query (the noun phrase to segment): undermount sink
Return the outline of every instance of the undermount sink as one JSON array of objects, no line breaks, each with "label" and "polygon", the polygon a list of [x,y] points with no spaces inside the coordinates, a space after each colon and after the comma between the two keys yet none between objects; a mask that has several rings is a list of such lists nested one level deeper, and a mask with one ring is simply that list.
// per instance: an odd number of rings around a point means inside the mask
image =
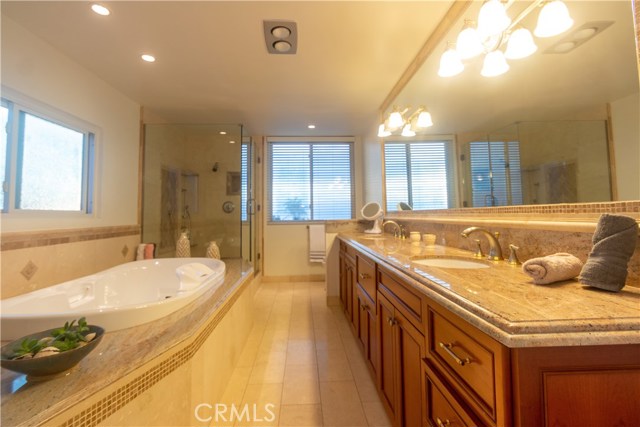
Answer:
[{"label": "undermount sink", "polygon": [[412,259],[412,262],[418,264],[433,267],[445,268],[460,269],[479,269],[488,268],[491,266],[484,262],[480,261],[456,258],[440,257],[434,257],[432,258],[426,258]]}]

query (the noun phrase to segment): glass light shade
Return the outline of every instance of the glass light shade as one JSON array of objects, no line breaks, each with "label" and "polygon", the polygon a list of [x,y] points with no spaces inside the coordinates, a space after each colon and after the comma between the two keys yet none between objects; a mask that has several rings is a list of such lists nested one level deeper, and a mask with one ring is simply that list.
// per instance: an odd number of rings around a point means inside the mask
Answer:
[{"label": "glass light shade", "polygon": [[483,52],[483,46],[476,30],[470,23],[466,23],[464,28],[459,34],[456,41],[456,49],[461,59],[469,59],[479,55]]},{"label": "glass light shade", "polygon": [[389,117],[388,124],[388,128],[391,130],[397,129],[403,126],[404,122],[404,118],[403,120],[402,115],[399,111],[393,111]]},{"label": "glass light shade", "polygon": [[500,75],[506,73],[510,68],[505,58],[503,53],[499,50],[495,50],[487,54],[485,57],[482,70],[481,71],[481,75],[485,77],[492,77]]},{"label": "glass light shade", "polygon": [[379,127],[377,136],[383,138],[383,137],[387,137],[391,135],[391,132],[387,130],[386,129],[384,123],[383,123],[379,125]]},{"label": "glass light shade", "polygon": [[503,4],[498,0],[488,0],[483,5],[480,10],[478,17],[478,22],[477,31],[480,39],[482,39],[497,35],[507,29],[511,22],[511,18],[509,18]]},{"label": "glass light shade", "polygon": [[512,32],[509,38],[504,56],[509,59],[520,59],[531,55],[538,49],[529,30],[521,27]]},{"label": "glass light shade", "polygon": [[422,111],[418,116],[416,124],[417,127],[422,128],[433,126],[433,123],[431,115],[428,111]]},{"label": "glass light shade", "polygon": [[538,18],[537,25],[534,31],[535,36],[543,38],[557,35],[569,29],[573,25],[573,21],[565,4],[559,0],[554,0],[543,5]]},{"label": "glass light shade", "polygon": [[464,66],[461,61],[460,57],[457,51],[453,48],[449,48],[448,50],[444,52],[440,60],[440,64],[439,68],[438,75],[442,77],[449,77],[454,76],[460,73],[464,70]]},{"label": "glass light shade", "polygon": [[411,124],[409,123],[407,123],[403,128],[401,134],[401,136],[408,137],[412,137],[416,135],[416,131],[415,133],[411,128]]}]

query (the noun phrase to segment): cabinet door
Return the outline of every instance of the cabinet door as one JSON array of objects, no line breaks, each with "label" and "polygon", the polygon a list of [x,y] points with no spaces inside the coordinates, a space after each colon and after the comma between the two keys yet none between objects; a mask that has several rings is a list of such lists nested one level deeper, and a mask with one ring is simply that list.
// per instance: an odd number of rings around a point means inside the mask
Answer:
[{"label": "cabinet door", "polygon": [[425,337],[412,325],[413,324],[396,309],[394,319],[394,331],[396,335],[397,367],[400,394],[399,399],[401,421],[400,425],[404,427],[412,427],[422,425],[422,392],[423,388],[422,381],[422,361],[425,356]]},{"label": "cabinet door", "polygon": [[347,312],[347,274],[348,274],[347,270],[347,266],[344,253],[340,253],[339,260],[339,275],[340,295],[340,299],[343,310]]},{"label": "cabinet door", "polygon": [[399,414],[397,411],[398,393],[396,390],[397,370],[396,351],[394,350],[396,346],[393,322],[395,318],[393,305],[383,296],[378,291],[377,306],[377,333],[378,341],[377,345],[378,351],[378,384],[383,404],[392,421],[394,426],[399,426]]},{"label": "cabinet door", "polygon": [[351,323],[353,323],[353,297],[355,280],[355,269],[352,262],[346,258],[345,260],[345,309],[347,316]]},{"label": "cabinet door", "polygon": [[363,353],[371,371],[375,375],[377,371],[377,345],[376,320],[377,320],[375,304],[362,287],[358,286],[358,299],[360,306],[360,320],[359,324],[358,337]]}]

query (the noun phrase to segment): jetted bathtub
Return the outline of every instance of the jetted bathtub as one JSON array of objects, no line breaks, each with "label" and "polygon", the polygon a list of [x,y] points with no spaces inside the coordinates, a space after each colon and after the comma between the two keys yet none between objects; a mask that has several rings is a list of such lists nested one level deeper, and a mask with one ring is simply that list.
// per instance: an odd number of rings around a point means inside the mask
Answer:
[{"label": "jetted bathtub", "polygon": [[108,332],[128,328],[164,317],[189,303],[208,290],[219,287],[224,282],[225,264],[220,260],[205,258],[167,258],[130,262],[87,276],[1,301],[1,324],[2,340],[13,340],[28,334],[61,326],[67,321],[86,317],[88,323],[103,327]]}]

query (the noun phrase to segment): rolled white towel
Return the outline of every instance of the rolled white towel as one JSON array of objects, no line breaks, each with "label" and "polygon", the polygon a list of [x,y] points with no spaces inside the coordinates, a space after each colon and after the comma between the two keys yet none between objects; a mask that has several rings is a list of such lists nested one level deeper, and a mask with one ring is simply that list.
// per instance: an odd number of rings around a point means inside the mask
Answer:
[{"label": "rolled white towel", "polygon": [[571,254],[567,253],[557,253],[552,255],[531,259],[522,264],[522,271],[532,277],[535,283],[541,285],[571,279],[579,275],[583,264],[578,258]]}]

